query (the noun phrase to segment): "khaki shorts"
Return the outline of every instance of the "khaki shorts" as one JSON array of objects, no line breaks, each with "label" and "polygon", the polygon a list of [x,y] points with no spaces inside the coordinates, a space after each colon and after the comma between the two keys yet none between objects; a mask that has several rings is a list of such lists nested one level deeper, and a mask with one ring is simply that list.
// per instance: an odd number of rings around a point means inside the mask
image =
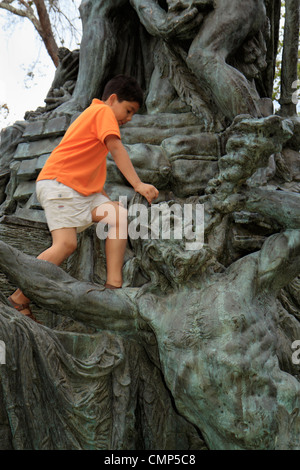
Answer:
[{"label": "khaki shorts", "polygon": [[44,209],[48,226],[50,231],[63,228],[76,228],[77,232],[81,232],[89,226],[93,224],[92,217],[92,210],[104,203],[109,202],[109,199],[101,193],[96,193],[89,196],[84,196],[73,189],[55,180],[39,180],[36,185],[36,192],[38,200]]}]

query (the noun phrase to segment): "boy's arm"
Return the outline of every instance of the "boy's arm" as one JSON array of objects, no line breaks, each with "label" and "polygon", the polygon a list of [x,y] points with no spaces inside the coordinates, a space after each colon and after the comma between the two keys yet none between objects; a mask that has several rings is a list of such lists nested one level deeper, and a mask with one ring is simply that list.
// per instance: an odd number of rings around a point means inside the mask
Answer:
[{"label": "boy's arm", "polygon": [[112,156],[117,166],[126,179],[131,184],[135,191],[139,193],[146,198],[150,205],[152,201],[158,197],[158,191],[153,185],[144,183],[141,181],[134,168],[127,151],[118,137],[114,135],[111,135],[105,138],[105,144],[107,148]]}]

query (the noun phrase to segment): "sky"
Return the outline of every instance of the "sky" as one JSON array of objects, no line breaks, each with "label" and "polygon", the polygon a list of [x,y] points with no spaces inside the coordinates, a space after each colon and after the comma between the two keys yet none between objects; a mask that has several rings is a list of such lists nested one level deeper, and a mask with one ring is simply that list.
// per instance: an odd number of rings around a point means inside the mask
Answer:
[{"label": "sky", "polygon": [[[26,111],[35,110],[37,107],[45,105],[44,101],[53,80],[55,72],[55,67],[43,44],[30,21],[25,18],[19,18],[3,10],[0,10],[0,106],[6,103],[10,111],[7,119],[5,109],[0,110],[0,130],[5,127],[19,120],[23,120]],[[78,44],[73,41],[64,45],[72,50],[78,48]],[[13,19],[13,25],[10,20],[8,28],[7,16]]]},{"label": "sky", "polygon": [[4,119],[3,112],[0,118],[0,128],[4,127],[18,120],[23,120],[24,115],[27,110],[34,110],[39,106],[43,106],[46,95],[51,85],[54,76],[55,68],[43,45],[35,33],[33,27],[29,21],[24,20],[11,32],[0,30],[0,104],[7,104],[10,111],[8,119]]}]

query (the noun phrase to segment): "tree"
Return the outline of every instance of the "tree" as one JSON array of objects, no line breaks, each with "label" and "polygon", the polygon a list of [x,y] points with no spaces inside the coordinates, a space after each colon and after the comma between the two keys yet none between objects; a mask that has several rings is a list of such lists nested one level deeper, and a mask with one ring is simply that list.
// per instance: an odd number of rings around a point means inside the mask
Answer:
[{"label": "tree", "polygon": [[[70,18],[70,14],[74,14],[74,9],[77,13],[79,1],[73,0],[66,2],[62,0],[0,0],[0,8],[8,11],[15,15],[28,19],[33,25],[39,35],[45,46],[47,51],[56,67],[57,67],[59,62],[58,55],[59,42],[62,46],[64,43],[63,34],[67,27],[71,34],[78,34],[72,18]],[[73,13],[71,10],[73,7]]]},{"label": "tree", "polygon": [[282,56],[281,73],[281,92],[280,101],[281,109],[280,111],[281,115],[286,116],[292,115],[296,113],[297,100],[294,94],[298,84],[298,77],[299,65],[298,61],[299,47],[300,6],[299,0],[285,0],[285,21]]},{"label": "tree", "polygon": [[276,61],[275,70],[274,81],[273,94],[272,98],[278,102],[279,102],[280,96],[281,73],[282,52],[283,46],[284,25],[285,11],[284,13],[285,6],[285,2],[281,0],[281,19],[279,32],[278,45]]},{"label": "tree", "polygon": [[[286,95],[297,94],[297,89],[299,85],[297,79],[300,75],[300,50],[298,50],[299,34],[299,2],[296,0],[294,5],[290,2],[288,21],[286,17],[287,9],[286,0],[281,0],[281,18],[280,25],[278,46],[276,63],[274,80],[273,99],[275,100],[283,106],[285,106]],[[293,71],[292,71],[290,80],[286,77],[288,67],[292,67]],[[288,83],[285,87],[283,86],[282,79],[283,73]],[[294,27],[292,33],[290,30],[290,25],[294,22]],[[290,43],[293,45],[289,49],[285,41]],[[291,103],[294,108],[297,103]],[[298,18],[297,15],[297,3],[298,5]],[[288,96],[288,104],[290,100]]]}]

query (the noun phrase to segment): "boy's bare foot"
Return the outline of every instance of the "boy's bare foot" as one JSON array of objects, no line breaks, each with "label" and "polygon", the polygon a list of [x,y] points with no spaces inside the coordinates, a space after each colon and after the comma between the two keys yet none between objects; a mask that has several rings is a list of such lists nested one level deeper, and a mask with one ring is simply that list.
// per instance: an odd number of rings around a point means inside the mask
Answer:
[{"label": "boy's bare foot", "polygon": [[28,303],[20,304],[14,301],[11,297],[11,296],[7,298],[9,302],[12,306],[14,308],[19,311],[19,312],[25,316],[30,318],[36,322],[39,323],[36,319],[37,318],[33,315],[29,306],[30,305],[29,301]]},{"label": "boy's bare foot", "polygon": [[122,287],[123,286],[114,286],[110,284],[106,283],[104,287],[107,289],[118,289]]}]

